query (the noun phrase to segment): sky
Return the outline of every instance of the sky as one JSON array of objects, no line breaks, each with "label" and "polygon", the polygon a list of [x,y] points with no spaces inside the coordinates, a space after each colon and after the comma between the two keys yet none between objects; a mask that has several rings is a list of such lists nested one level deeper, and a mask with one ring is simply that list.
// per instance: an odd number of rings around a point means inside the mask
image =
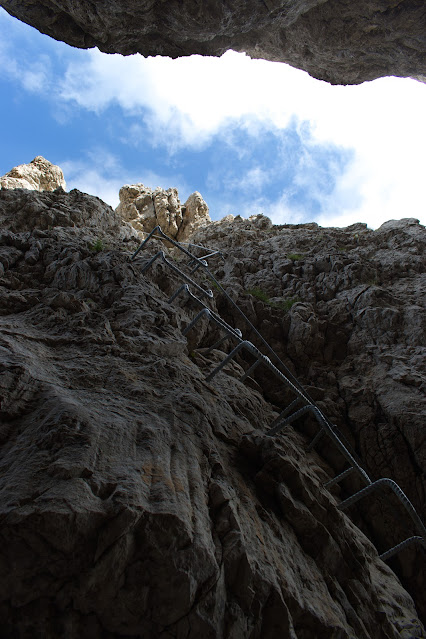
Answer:
[{"label": "sky", "polygon": [[96,49],[79,50],[45,36],[0,10],[0,115],[3,129],[0,138],[0,175],[40,154],[63,169],[68,190],[75,188],[97,196],[116,208],[121,185],[141,183],[148,187],[177,188],[182,204],[193,191],[199,191],[207,203],[213,220],[230,214],[247,216],[263,212],[276,224],[316,222],[322,226],[346,226],[360,221],[375,229],[388,220],[414,216],[426,225],[425,181],[426,115],[426,85],[415,80],[389,77],[356,86],[331,86],[285,64],[251,59],[244,54],[229,51],[219,58],[195,56],[178,58],[106,55]]}]

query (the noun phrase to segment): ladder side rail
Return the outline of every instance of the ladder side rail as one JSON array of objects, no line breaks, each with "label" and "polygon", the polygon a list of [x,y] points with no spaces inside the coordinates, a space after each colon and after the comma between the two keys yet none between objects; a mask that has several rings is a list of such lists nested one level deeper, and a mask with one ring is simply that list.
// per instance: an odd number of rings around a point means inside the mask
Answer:
[{"label": "ladder side rail", "polygon": [[426,543],[424,538],[419,536],[413,536],[401,542],[387,551],[378,556],[383,561],[387,560],[407,547],[414,544],[419,545],[426,551]]},{"label": "ladder side rail", "polygon": [[353,495],[342,502],[338,506],[340,510],[344,510],[360,500],[364,497],[378,489],[387,487],[391,489],[402,504],[412,520],[421,536],[426,542],[426,529],[416,510],[408,498],[396,482],[388,478],[381,478]]}]

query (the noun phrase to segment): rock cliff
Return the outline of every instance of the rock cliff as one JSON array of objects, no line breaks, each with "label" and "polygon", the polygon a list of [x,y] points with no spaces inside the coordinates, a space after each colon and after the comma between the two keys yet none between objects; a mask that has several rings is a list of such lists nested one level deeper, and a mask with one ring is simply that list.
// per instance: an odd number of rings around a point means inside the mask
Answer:
[{"label": "rock cliff", "polygon": [[[351,511],[352,520],[336,507],[350,484],[330,492],[322,485],[338,471],[339,460],[323,447],[308,453],[305,427],[287,429],[277,438],[264,434],[281,406],[277,388],[260,371],[244,383],[240,381],[244,359],[235,361],[209,383],[204,378],[230,348],[227,343],[214,347],[219,332],[203,320],[185,338],[182,333],[197,312],[190,299],[168,300],[182,280],[162,262],[156,262],[147,274],[140,274],[146,254],[132,264],[128,258],[139,243],[133,228],[100,200],[76,191],[39,192],[0,189],[0,310],[0,536],[0,606],[3,637],[96,637],[277,638],[410,638],[426,636],[410,597],[359,527],[363,528],[380,550],[405,528],[383,500]],[[264,217],[207,223],[190,238],[220,247],[225,261],[213,265],[220,281],[298,375],[378,475],[389,474],[399,481],[420,511],[425,504],[420,466],[424,463],[424,441],[420,427],[422,371],[422,253],[418,250],[424,231],[414,220],[390,223],[373,233],[360,224],[348,229],[320,229],[314,225],[275,227]],[[401,577],[421,605],[424,588],[424,556],[414,549],[405,551]],[[222,295],[217,293],[211,307],[253,339]],[[147,258],[165,245],[154,239]],[[191,275],[204,287],[203,273]]]},{"label": "rock cliff", "polygon": [[391,0],[347,2],[343,0],[235,0],[224,2],[218,0],[202,3],[189,0],[168,2],[117,0],[99,4],[83,0],[43,0],[37,3],[19,0],[2,0],[1,5],[11,14],[51,36],[81,48],[97,47],[107,53],[178,56],[194,54],[219,55],[229,49],[247,52],[250,56],[285,62],[308,71],[313,76],[333,83],[352,84],[388,75],[405,76],[426,76],[424,27],[426,23],[426,8],[423,0]]}]

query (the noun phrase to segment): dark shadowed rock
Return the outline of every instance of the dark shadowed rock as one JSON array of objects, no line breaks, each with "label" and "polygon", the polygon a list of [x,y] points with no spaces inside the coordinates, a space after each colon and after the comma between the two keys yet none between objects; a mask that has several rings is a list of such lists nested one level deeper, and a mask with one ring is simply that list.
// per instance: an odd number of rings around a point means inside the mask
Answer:
[{"label": "dark shadowed rock", "polygon": [[425,40],[426,10],[424,0],[407,0],[403,2],[392,0],[347,2],[343,0],[233,0],[227,3],[216,0],[201,3],[193,0],[163,2],[151,0],[147,1],[121,0],[97,3],[80,0],[71,2],[67,0],[33,2],[17,0],[4,0],[0,3],[8,12],[54,38],[80,48],[98,47],[101,51],[127,55],[138,52],[145,56],[160,55],[175,57],[193,54],[218,55],[229,49],[246,52],[253,57],[285,62],[307,71],[313,76],[333,83],[352,84],[388,75],[405,76],[426,76]]},{"label": "dark shadowed rock", "polygon": [[[131,231],[101,200],[76,192],[33,193],[20,190],[1,190],[0,369],[0,592],[1,636],[85,639],[132,637],[156,638],[303,639],[372,639],[425,637],[411,598],[365,536],[337,506],[338,498],[322,487],[335,470],[316,453],[307,453],[305,436],[291,428],[278,438],[265,437],[265,430],[278,413],[258,385],[240,383],[243,361],[233,363],[210,384],[205,381],[206,372],[224,358],[224,352],[206,349],[218,335],[204,323],[187,340],[181,333],[195,313],[189,302],[170,304],[167,300],[180,281],[159,262],[144,278],[128,257],[137,244]],[[358,361],[348,345],[351,317],[335,309],[336,339],[324,337],[319,347],[314,332],[325,331],[320,307],[310,295],[282,316],[283,331],[292,328],[296,345],[303,338],[307,350],[298,347],[302,370],[310,357],[317,372],[306,380],[319,387],[330,377],[326,392],[336,390],[332,350],[339,363]],[[268,262],[284,236],[295,251],[298,247],[294,230],[307,239],[314,229],[271,229],[265,217],[236,225],[238,232],[220,241],[227,250],[223,280],[235,283],[237,296],[243,297],[242,265],[257,255],[252,274],[254,284],[259,265],[268,273],[275,265]],[[281,249],[275,271],[302,280],[304,260],[288,258]],[[419,225],[411,224],[408,231],[385,229],[374,251],[388,241],[397,249],[402,231],[415,245]],[[317,251],[326,271],[335,231],[329,232],[330,251]],[[416,277],[416,252],[412,252],[406,278]],[[254,255],[238,254],[241,238],[248,246],[249,236]],[[268,310],[260,327],[273,326],[278,317]],[[330,392],[331,412],[339,413],[343,403]],[[385,313],[388,330],[395,331],[396,321]],[[366,308],[388,308],[372,298]],[[327,363],[320,357],[331,340]],[[362,324],[353,333],[375,330]],[[414,304],[408,294],[406,308]],[[261,233],[270,233],[264,244]]]}]

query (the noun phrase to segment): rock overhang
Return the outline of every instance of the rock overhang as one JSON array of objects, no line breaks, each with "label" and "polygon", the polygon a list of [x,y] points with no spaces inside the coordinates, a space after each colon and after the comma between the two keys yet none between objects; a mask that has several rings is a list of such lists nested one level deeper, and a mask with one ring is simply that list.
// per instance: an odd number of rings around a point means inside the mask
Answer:
[{"label": "rock overhang", "polygon": [[284,62],[305,70],[313,76],[334,84],[355,84],[389,75],[420,78],[426,75],[426,39],[424,35],[426,20],[426,6],[422,0],[400,2],[393,0],[346,2],[342,0],[234,0],[225,3],[218,0],[203,4],[192,0],[166,2],[123,0],[95,5],[87,0],[29,3],[16,0],[4,0],[1,4],[9,13],[54,38],[80,48],[96,47],[107,53],[154,55],[176,57],[194,54],[217,56],[229,49],[244,51],[252,57]]}]

